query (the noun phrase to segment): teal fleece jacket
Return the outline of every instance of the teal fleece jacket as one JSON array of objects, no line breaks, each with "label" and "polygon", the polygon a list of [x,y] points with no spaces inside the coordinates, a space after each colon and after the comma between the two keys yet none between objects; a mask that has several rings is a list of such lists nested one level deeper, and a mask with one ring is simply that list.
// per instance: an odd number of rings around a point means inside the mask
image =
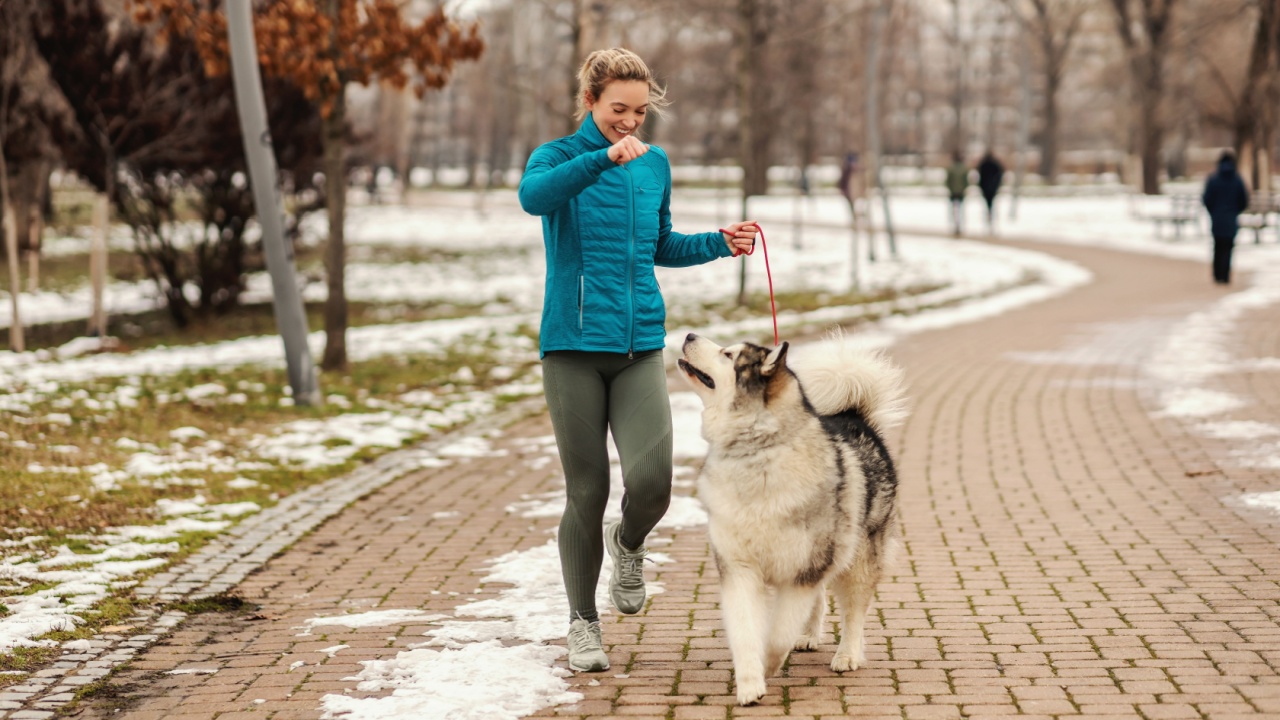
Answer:
[{"label": "teal fleece jacket", "polygon": [[652,145],[649,152],[620,167],[606,156],[610,145],[589,115],[575,134],[542,144],[531,155],[519,186],[519,201],[526,212],[542,216],[547,271],[540,334],[540,354],[560,350],[630,353],[662,348],[665,344],[665,308],[653,267],[687,267],[733,254],[719,232],[684,235],[671,229],[670,210],[671,173],[668,159],[661,149]]}]

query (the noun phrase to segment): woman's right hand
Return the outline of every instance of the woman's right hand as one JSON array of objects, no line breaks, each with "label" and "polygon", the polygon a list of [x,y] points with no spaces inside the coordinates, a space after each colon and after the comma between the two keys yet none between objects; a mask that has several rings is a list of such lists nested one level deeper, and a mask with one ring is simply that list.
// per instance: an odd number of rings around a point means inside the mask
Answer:
[{"label": "woman's right hand", "polygon": [[632,135],[627,135],[609,148],[607,157],[618,165],[623,165],[643,155],[649,151],[649,146]]}]

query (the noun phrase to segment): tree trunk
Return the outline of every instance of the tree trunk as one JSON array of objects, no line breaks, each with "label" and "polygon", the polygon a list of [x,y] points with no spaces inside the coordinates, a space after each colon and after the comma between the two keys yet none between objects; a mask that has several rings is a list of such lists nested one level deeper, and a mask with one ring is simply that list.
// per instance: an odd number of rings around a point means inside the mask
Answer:
[{"label": "tree trunk", "polygon": [[329,237],[325,253],[328,294],[324,313],[326,340],[321,366],[325,370],[344,370],[347,366],[345,334],[348,323],[348,307],[345,295],[345,237],[344,232],[346,180],[345,173],[345,87],[340,86],[335,98],[331,114],[322,120],[322,131],[324,139],[324,160]]},{"label": "tree trunk", "polygon": [[1018,203],[1021,193],[1026,165],[1026,151],[1029,141],[1032,99],[1030,63],[1031,56],[1029,43],[1024,34],[1019,45],[1019,112],[1013,170],[1014,174],[1010,202],[1010,220],[1016,220]]},{"label": "tree trunk", "polygon": [[1161,153],[1163,148],[1164,132],[1163,120],[1160,116],[1160,103],[1163,93],[1163,82],[1159,70],[1160,63],[1153,51],[1143,64],[1146,72],[1139,76],[1143,78],[1142,86],[1139,91],[1139,146],[1142,168],[1142,193],[1149,195],[1160,194]]},{"label": "tree trunk", "polygon": [[[23,352],[25,347],[23,327],[21,320],[19,299],[21,290],[20,283],[16,231],[13,208],[6,203],[0,203],[0,233],[4,238],[8,271],[11,306],[11,318],[9,334],[9,347],[12,352]],[[4,171],[2,159],[0,160],[0,172]]]},{"label": "tree trunk", "polygon": [[1059,109],[1058,98],[1062,82],[1063,58],[1056,50],[1052,33],[1045,31],[1042,40],[1042,50],[1045,56],[1045,86],[1042,109],[1044,120],[1039,167],[1039,172],[1045,183],[1051,185],[1055,183],[1059,140]]},{"label": "tree trunk", "polygon": [[99,194],[94,197],[93,222],[93,232],[90,249],[90,274],[92,293],[92,301],[87,333],[92,337],[104,338],[108,336],[104,299],[108,251],[107,246],[109,235],[110,213],[110,201],[106,194]]},{"label": "tree trunk", "polygon": [[758,82],[763,76],[763,60],[762,55],[767,38],[767,29],[763,16],[762,0],[739,0],[739,16],[742,35],[739,47],[738,80],[739,140],[740,160],[743,171],[743,193],[747,196],[768,194],[767,174],[769,162],[768,148],[769,134],[764,126],[767,111],[762,111],[768,102]]},{"label": "tree trunk", "polygon": [[[768,166],[767,135],[758,124],[761,114],[756,112],[761,100],[757,82],[761,74],[761,51],[767,39],[759,0],[739,0],[738,7],[740,38],[738,43],[739,57],[737,78],[739,121],[739,157],[742,170],[742,220],[748,219],[746,215],[749,196],[767,194],[768,184],[767,174]],[[746,256],[739,259],[741,264],[737,305],[745,305],[747,300],[746,275]]]},{"label": "tree trunk", "polygon": [[44,222],[44,215],[36,207],[31,225],[31,236],[28,244],[33,249],[28,252],[28,279],[27,283],[29,292],[38,292],[39,288],[40,268],[40,248],[43,236]]},{"label": "tree trunk", "polygon": [[[14,208],[19,254],[28,261],[28,267],[33,271],[38,270],[38,259],[43,223],[41,208],[44,203],[43,194],[47,186],[47,177],[50,172],[50,162],[42,160],[34,160],[23,164],[16,173],[17,183],[11,186],[9,200]],[[29,273],[28,280],[28,289],[33,292],[38,289],[38,275]]]},{"label": "tree trunk", "polygon": [[[9,109],[9,82],[0,82],[0,238],[4,243],[9,276],[9,289],[11,297],[11,320],[9,334],[10,351],[23,352],[25,348],[23,329],[20,316],[20,273],[18,259],[18,246],[16,220],[10,196],[8,177],[9,170],[5,155],[4,142],[8,132],[7,121]],[[6,81],[5,77],[0,77],[0,81]]]},{"label": "tree trunk", "polygon": [[964,80],[967,51],[961,39],[962,26],[959,0],[952,0],[953,12],[952,60],[954,64],[954,73],[952,93],[952,108],[954,116],[954,122],[952,130],[952,150],[963,154],[966,150],[966,142],[963,115],[965,99],[965,84]]},{"label": "tree trunk", "polygon": [[1279,18],[1274,2],[1262,2],[1250,54],[1250,59],[1240,101],[1236,107],[1233,125],[1234,141],[1240,173],[1249,187],[1257,189],[1264,181],[1258,170],[1264,164],[1257,155],[1271,152],[1271,144],[1261,142],[1264,135],[1270,135],[1269,120],[1271,113],[1266,104],[1272,100],[1271,74],[1275,68],[1273,43]]}]

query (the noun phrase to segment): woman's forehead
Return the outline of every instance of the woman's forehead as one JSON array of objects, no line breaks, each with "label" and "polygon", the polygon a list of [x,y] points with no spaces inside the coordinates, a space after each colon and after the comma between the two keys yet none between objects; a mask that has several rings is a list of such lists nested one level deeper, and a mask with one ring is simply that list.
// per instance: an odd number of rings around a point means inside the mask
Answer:
[{"label": "woman's forehead", "polygon": [[629,106],[636,107],[647,105],[649,100],[649,84],[640,80],[616,80],[607,84],[601,94],[600,101],[608,103],[621,103]]}]

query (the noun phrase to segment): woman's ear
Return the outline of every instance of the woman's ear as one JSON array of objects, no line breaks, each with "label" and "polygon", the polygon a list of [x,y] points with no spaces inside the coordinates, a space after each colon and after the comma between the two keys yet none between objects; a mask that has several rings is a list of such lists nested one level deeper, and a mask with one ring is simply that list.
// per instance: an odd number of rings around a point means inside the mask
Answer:
[{"label": "woman's ear", "polygon": [[589,112],[593,110],[596,100],[592,93],[588,90],[583,91],[583,102],[584,106]]}]

